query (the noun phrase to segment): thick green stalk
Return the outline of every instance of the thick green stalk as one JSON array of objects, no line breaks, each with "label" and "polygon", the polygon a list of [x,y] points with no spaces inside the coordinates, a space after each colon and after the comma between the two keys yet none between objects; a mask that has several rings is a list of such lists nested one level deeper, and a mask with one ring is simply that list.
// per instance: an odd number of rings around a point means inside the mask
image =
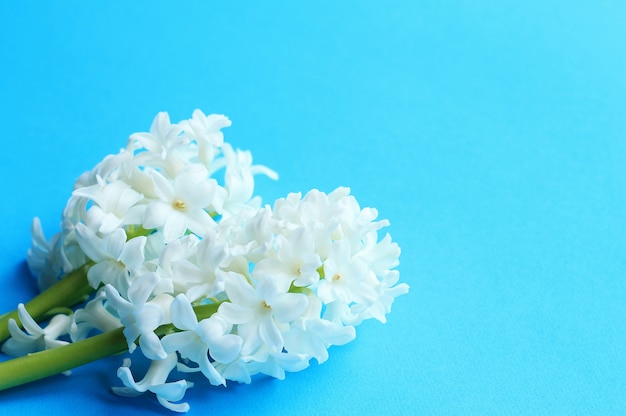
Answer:
[{"label": "thick green stalk", "polygon": [[[70,273],[60,280],[54,285],[42,292],[24,305],[29,314],[37,321],[41,320],[48,312],[55,308],[64,307],[70,307],[86,299],[94,290],[88,283],[87,274],[90,265],[86,265]],[[6,340],[10,335],[8,328],[9,319],[13,319],[21,326],[17,311],[17,309],[0,317],[0,343]]]},{"label": "thick green stalk", "polygon": [[60,373],[113,354],[119,353],[129,349],[123,333],[123,327],[119,329],[98,335],[60,347],[31,354],[0,363],[0,390],[6,389],[34,381]]}]

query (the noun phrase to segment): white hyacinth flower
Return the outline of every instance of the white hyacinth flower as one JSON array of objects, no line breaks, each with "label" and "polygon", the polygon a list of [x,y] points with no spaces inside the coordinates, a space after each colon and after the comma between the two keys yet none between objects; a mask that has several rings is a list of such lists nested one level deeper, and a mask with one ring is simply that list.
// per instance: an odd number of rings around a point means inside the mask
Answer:
[{"label": "white hyacinth flower", "polygon": [[260,374],[265,374],[280,380],[284,380],[286,371],[293,372],[301,371],[309,366],[309,360],[307,356],[303,354],[298,354],[280,351],[267,345],[263,344],[255,353],[247,358],[249,360],[247,367],[251,375]]},{"label": "white hyacinth flower", "polygon": [[212,114],[207,116],[201,110],[197,109],[193,113],[191,119],[185,120],[179,123],[185,134],[197,142],[199,148],[198,152],[200,161],[209,166],[216,154],[218,148],[222,146],[224,142],[224,138],[221,128],[229,127],[232,123],[226,116],[222,115]]},{"label": "white hyacinth flower", "polygon": [[382,323],[386,323],[386,315],[391,312],[391,307],[396,297],[409,292],[409,287],[406,283],[397,284],[399,277],[399,272],[396,270],[388,270],[383,276],[380,283],[375,289],[378,295],[377,299],[369,305],[363,304],[356,304],[351,307],[349,318],[343,321],[352,325],[358,325],[365,320],[372,318],[376,319]]},{"label": "white hyacinth flower", "polygon": [[157,285],[159,278],[156,273],[147,273],[135,281],[128,291],[128,300],[124,299],[111,284],[105,286],[106,295],[111,305],[117,312],[124,327],[124,334],[128,343],[129,352],[133,352],[136,347],[135,342],[138,338],[143,354],[151,360],[164,359],[167,355],[163,349],[159,338],[153,331],[165,322],[162,304],[147,301]]},{"label": "white hyacinth flower", "polygon": [[215,180],[208,177],[208,171],[202,165],[191,165],[171,181],[157,171],[151,171],[151,175],[158,200],[151,202],[146,210],[143,226],[148,229],[162,227],[165,240],[172,241],[184,235],[187,230],[201,236],[207,232],[211,227],[215,226],[215,222],[211,217],[207,209],[221,210],[224,198],[224,189],[218,186]]},{"label": "white hyacinth flower", "polygon": [[270,252],[270,255],[256,264],[253,275],[272,275],[282,290],[287,291],[292,283],[296,286],[303,287],[312,285],[318,282],[320,277],[317,270],[322,264],[320,257],[315,251],[314,241],[310,237],[308,230],[303,227],[300,227],[293,231],[289,237],[281,235],[276,236],[275,243],[277,247],[276,252]]},{"label": "white hyacinth flower", "polygon": [[368,304],[374,301],[378,297],[374,289],[378,282],[371,277],[366,264],[362,259],[352,257],[350,243],[346,238],[335,242],[331,246],[328,257],[324,263],[324,270],[325,278],[320,282],[317,292],[320,298],[323,302],[328,304],[337,301],[346,304],[354,302]]},{"label": "white hyacinth flower", "polygon": [[127,236],[124,229],[119,228],[101,238],[81,222],[76,227],[76,237],[81,248],[88,257],[96,263],[88,271],[88,279],[91,286],[95,288],[102,284],[110,284],[123,293],[127,292],[129,284],[129,278],[139,271],[144,261],[144,248],[146,241],[146,237],[140,236],[127,241]]},{"label": "white hyacinth flower", "polygon": [[285,349],[292,353],[304,355],[314,358],[321,364],[328,359],[328,348],[333,345],[340,346],[352,341],[356,337],[356,332],[354,326],[346,326],[339,322],[333,322],[325,319],[321,319],[322,307],[322,301],[316,296],[311,293],[308,297],[309,301],[309,306],[306,312],[292,324],[289,330],[284,334],[285,344]]},{"label": "white hyacinth flower", "polygon": [[27,263],[31,274],[37,277],[37,282],[40,289],[45,289],[57,282],[65,264],[64,257],[58,250],[59,246],[62,242],[63,235],[60,233],[55,234],[48,242],[45,236],[39,218],[34,218],[31,227],[32,242],[27,254]]},{"label": "white hyacinth flower", "polygon": [[154,118],[149,132],[133,133],[128,140],[128,147],[133,150],[144,148],[149,152],[164,156],[167,151],[174,147],[185,143],[186,138],[181,136],[182,129],[177,124],[171,124],[169,116],[166,112],[159,112]]},{"label": "white hyacinth flower", "polygon": [[2,346],[2,352],[13,357],[17,357],[44,350],[54,348],[68,344],[66,341],[56,339],[68,333],[72,319],[69,315],[59,314],[53,317],[45,328],[45,329],[35,322],[21,302],[18,306],[18,316],[24,328],[25,329],[21,330],[14,319],[9,320],[8,327],[11,337]]},{"label": "white hyacinth flower", "polygon": [[175,382],[166,382],[170,373],[176,366],[178,360],[176,354],[172,353],[162,360],[152,361],[150,368],[142,380],[136,382],[130,370],[131,359],[124,359],[123,366],[118,369],[117,374],[125,387],[112,387],[113,392],[121,396],[132,397],[137,396],[149,391],[155,394],[160,404],[170,410],[177,412],[186,412],[190,409],[188,403],[171,403],[182,400],[187,389],[193,387],[193,383],[185,380],[179,380]]},{"label": "white hyacinth flower", "polygon": [[305,295],[283,291],[279,291],[275,281],[270,278],[266,278],[260,281],[256,286],[252,286],[242,275],[230,272],[227,278],[225,290],[230,302],[221,304],[218,311],[228,322],[238,325],[238,332],[244,340],[242,351],[243,355],[254,353],[257,348],[263,344],[279,351],[283,349],[284,343],[280,328],[283,324],[288,324],[300,316],[307,309],[307,299]]},{"label": "white hyacinth flower", "polygon": [[[224,292],[224,273],[222,268],[230,264],[233,258],[228,255],[223,244],[218,243],[215,230],[210,230],[201,241],[191,235],[169,244],[163,251],[160,265],[172,282],[177,291],[183,293],[193,302],[216,296]],[[187,244],[179,244],[188,241],[197,243],[192,247],[187,247]]]},{"label": "white hyacinth flower", "polygon": [[70,331],[71,338],[74,342],[78,340],[87,338],[93,331],[104,332],[111,331],[122,326],[120,320],[109,311],[105,306],[106,294],[104,288],[101,288],[92,300],[88,302],[84,308],[78,310],[74,313]]},{"label": "white hyacinth flower", "polygon": [[216,363],[227,364],[235,360],[239,355],[243,340],[238,336],[230,333],[232,326],[217,314],[199,322],[186,295],[180,294],[173,301],[171,307],[172,323],[181,331],[164,337],[162,341],[163,348],[167,352],[178,351],[182,357],[190,360],[198,364],[200,370],[213,385],[226,384],[225,380],[215,368],[213,364],[209,359],[209,355]]},{"label": "white hyacinth flower", "polygon": [[121,166],[133,158],[133,154],[125,149],[121,149],[119,153],[115,155],[108,155],[90,171],[84,173],[74,182],[74,190],[98,184],[98,177],[99,177],[107,181],[113,181],[117,179],[118,171]]},{"label": "white hyacinth flower", "polygon": [[143,199],[143,195],[136,191],[128,184],[120,180],[105,184],[99,176],[99,183],[91,186],[77,189],[72,194],[89,199],[95,203],[90,207],[86,213],[86,221],[95,229],[100,233],[107,234],[122,226],[141,223],[146,206],[137,204]]},{"label": "white hyacinth flower", "polygon": [[274,180],[278,180],[278,174],[274,171],[263,165],[252,165],[252,156],[249,151],[235,150],[227,143],[222,146],[225,162],[225,188],[228,193],[226,208],[227,212],[234,213],[245,207],[253,197],[254,187],[254,175],[262,174]]}]

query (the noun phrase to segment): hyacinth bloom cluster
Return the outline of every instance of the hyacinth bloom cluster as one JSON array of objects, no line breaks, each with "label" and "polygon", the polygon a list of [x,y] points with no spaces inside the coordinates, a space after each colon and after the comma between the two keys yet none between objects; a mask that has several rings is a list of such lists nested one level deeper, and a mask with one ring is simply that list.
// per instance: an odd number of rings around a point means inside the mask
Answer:
[{"label": "hyacinth bloom cluster", "polygon": [[260,174],[276,179],[277,175],[265,166],[253,165],[250,152],[237,150],[225,142],[221,129],[230,125],[229,119],[221,115],[207,115],[196,109],[192,118],[173,125],[166,113],[158,113],[149,132],[132,134],[125,149],[104,159],[95,168],[79,177],[62,217],[61,231],[47,240],[37,219],[33,224],[33,244],[28,254],[28,263],[42,290],[53,287],[74,273],[84,274],[92,294],[75,312],[63,311],[42,328],[20,304],[18,315],[21,327],[11,318],[8,327],[11,337],[3,344],[3,352],[17,356],[40,350],[63,348],[70,342],[78,344],[96,334],[122,330],[127,351],[139,351],[153,363],[142,378],[132,374],[130,358],[117,371],[122,386],[112,388],[119,395],[133,396],[151,391],[162,405],[174,411],[188,411],[188,404],[179,402],[192,383],[184,378],[185,373],[199,372],[213,385],[226,385],[227,380],[248,384],[257,373],[283,379],[286,373],[305,369],[312,358],[321,363],[327,360],[329,346],[346,344],[355,338],[355,326],[372,317],[384,323],[396,297],[409,291],[396,270],[400,249],[387,233],[381,239],[380,231],[389,222],[377,219],[376,209],[360,207],[348,188],[339,188],[327,194],[315,189],[303,195],[296,192],[265,206],[254,194],[254,176]]}]

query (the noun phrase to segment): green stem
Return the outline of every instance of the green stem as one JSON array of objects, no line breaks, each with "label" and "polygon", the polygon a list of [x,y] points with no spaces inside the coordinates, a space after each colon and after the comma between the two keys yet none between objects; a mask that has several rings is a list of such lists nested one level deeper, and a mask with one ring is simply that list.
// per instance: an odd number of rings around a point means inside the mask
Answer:
[{"label": "green stem", "polygon": [[111,355],[122,352],[128,349],[126,339],[123,334],[123,327],[119,329],[98,335],[60,347],[35,353],[0,363],[0,390],[3,390],[54,375],[102,358]]},{"label": "green stem", "polygon": [[[70,307],[86,299],[95,290],[88,284],[87,273],[90,263],[70,273],[53,285],[25,304],[25,308],[31,316],[37,321],[48,313],[51,309],[61,307]],[[17,309],[0,317],[0,343],[6,340],[10,335],[8,328],[9,319],[14,319],[21,327],[21,322],[18,316]]]},{"label": "green stem", "polygon": [[[128,351],[128,344],[123,332],[124,327],[118,329],[59,347],[27,355],[0,363],[0,391],[51,376],[97,360],[108,356]],[[220,303],[196,306],[194,308],[198,321],[208,318],[216,312],[219,307]],[[156,334],[161,337],[177,331],[176,327],[172,324],[165,324],[155,330]]]}]

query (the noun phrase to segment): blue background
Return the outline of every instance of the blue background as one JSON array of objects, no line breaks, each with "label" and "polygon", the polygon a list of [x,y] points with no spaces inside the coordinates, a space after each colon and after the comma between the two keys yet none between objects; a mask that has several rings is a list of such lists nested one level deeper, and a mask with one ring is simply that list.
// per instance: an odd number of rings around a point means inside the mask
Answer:
[{"label": "blue background", "polygon": [[[194,109],[226,114],[234,121],[225,138],[282,174],[278,182],[260,179],[256,190],[268,203],[289,192],[350,186],[363,206],[373,206],[393,223],[389,230],[403,250],[399,270],[412,291],[397,300],[386,326],[372,321],[359,326],[357,339],[348,346],[331,348],[329,362],[288,376],[284,382],[261,378],[252,384],[215,388],[201,382],[186,394],[193,414],[261,414],[337,415],[626,414],[626,13],[625,2],[469,1],[340,2],[319,0],[299,2],[47,2],[3,1],[0,5],[0,112],[2,119],[0,257],[0,310],[7,310],[36,293],[24,264],[32,217],[40,216],[48,236],[57,231],[60,215],[76,177],[107,154],[117,152],[131,132],[146,131],[157,111],[168,111],[174,121],[189,118]],[[138,408],[146,414],[169,414],[152,398],[124,399],[109,392],[122,357],[113,357],[76,369],[71,377],[60,376],[0,393],[0,414],[126,414]]]}]

